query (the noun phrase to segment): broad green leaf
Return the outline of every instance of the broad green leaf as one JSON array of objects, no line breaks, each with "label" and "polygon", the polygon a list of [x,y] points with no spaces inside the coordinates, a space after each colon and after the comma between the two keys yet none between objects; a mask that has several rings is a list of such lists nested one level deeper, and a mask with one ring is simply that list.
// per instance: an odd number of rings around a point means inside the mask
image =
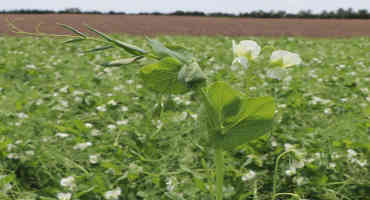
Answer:
[{"label": "broad green leaf", "polygon": [[106,40],[110,42],[111,42],[119,47],[124,49],[125,50],[129,53],[133,54],[134,55],[140,56],[147,53],[145,50],[141,49],[140,48],[133,45],[122,42],[123,41],[116,40],[101,32],[95,29],[90,27],[91,26],[86,25],[89,30],[97,34]]},{"label": "broad green leaf", "polygon": [[224,121],[226,121],[229,117],[238,113],[240,105],[240,101],[241,93],[234,89],[225,82],[216,82],[207,88],[203,90],[204,102],[206,108],[205,111],[208,118],[208,129],[217,130],[222,127]]},{"label": "broad green leaf", "polygon": [[199,66],[198,63],[194,62],[193,63],[186,65],[183,66],[178,74],[178,80],[182,81],[187,84],[190,88],[196,87],[206,81],[206,77],[205,75]]},{"label": "broad green leaf", "polygon": [[186,84],[178,80],[178,74],[182,67],[182,63],[176,59],[171,57],[167,57],[162,59],[157,63],[151,64],[145,66],[140,69],[140,75],[144,82],[145,86],[155,91],[160,93],[175,94],[179,94],[187,92],[189,90],[186,85]]},{"label": "broad green leaf", "polygon": [[71,31],[77,34],[78,35],[79,35],[85,38],[88,36],[83,33],[72,27],[68,25],[62,24],[57,24],[59,25],[66,29]]},{"label": "broad green leaf", "polygon": [[241,95],[242,94],[238,91],[232,88],[231,86],[224,82],[217,82],[215,83],[209,87],[207,92],[209,99],[214,107],[215,110],[222,116],[229,112],[228,106],[233,103],[237,102]]},{"label": "broad green leaf", "polygon": [[226,123],[231,123],[232,121],[239,112],[241,107],[242,101],[243,100],[239,97],[234,98],[229,104],[225,105],[222,110],[223,120],[224,118],[223,126],[226,126]]},{"label": "broad green leaf", "polygon": [[[186,62],[191,62],[191,60],[189,60],[187,56],[182,55],[182,54],[172,50],[168,48],[163,44],[160,41],[148,38],[146,38],[154,53],[156,55],[161,58],[168,57],[173,57],[183,62],[188,63]],[[179,48],[178,46],[177,48]]]},{"label": "broad green leaf", "polygon": [[201,119],[206,122],[207,128],[209,133],[218,132],[221,130],[221,125],[220,127],[221,121],[219,114],[215,109],[215,107],[211,104],[211,100],[209,98],[207,94],[206,89],[204,89],[200,91],[203,98],[203,103],[201,107]]},{"label": "broad green leaf", "polygon": [[118,60],[105,63],[102,64],[102,66],[109,67],[114,67],[126,65],[133,63],[138,60],[144,57],[140,56],[137,56],[135,57],[122,59]]},{"label": "broad green leaf", "polygon": [[112,48],[114,47],[110,45],[107,46],[99,47],[85,51],[83,52],[86,53],[90,53],[98,51],[101,51]]},{"label": "broad green leaf", "polygon": [[262,97],[258,98],[248,99],[243,99],[242,105],[239,113],[235,119],[235,123],[225,128],[225,135],[217,134],[211,134],[211,142],[216,146],[221,147],[227,150],[230,150],[238,146],[255,139],[267,133],[271,129],[272,125],[275,107],[274,101],[272,97]]}]

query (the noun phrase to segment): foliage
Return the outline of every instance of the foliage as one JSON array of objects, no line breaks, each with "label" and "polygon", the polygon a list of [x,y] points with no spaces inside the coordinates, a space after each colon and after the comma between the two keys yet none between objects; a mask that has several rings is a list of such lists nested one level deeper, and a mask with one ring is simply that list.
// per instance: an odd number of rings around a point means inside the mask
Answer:
[{"label": "foliage", "polygon": [[[104,67],[99,64],[133,56],[127,53],[110,49],[92,54],[84,51],[101,47],[99,43],[79,43],[75,45],[60,45],[63,41],[47,38],[30,38],[0,37],[0,140],[0,199],[56,199],[59,193],[73,193],[73,197],[83,200],[102,200],[108,191],[116,191],[117,186],[122,189],[119,199],[212,199],[214,181],[213,158],[215,151],[206,147],[207,133],[201,123],[199,104],[191,92],[180,95],[166,95],[162,115],[155,115],[160,104],[156,95],[146,88],[143,80],[139,79],[141,66],[153,64],[153,59],[145,58],[120,68]],[[174,37],[164,36],[157,39],[166,45],[170,43],[186,47],[194,53],[195,60],[211,82],[226,80],[238,94],[249,99],[273,96],[276,102],[276,111],[273,129],[271,133],[233,149],[224,155],[225,166],[224,199],[253,199],[255,189],[259,200],[271,199],[275,161],[283,152],[290,151],[281,158],[278,167],[277,192],[282,193],[292,192],[305,199],[366,199],[369,195],[369,183],[370,142],[368,137],[369,125],[369,63],[370,38],[338,39],[326,40],[322,39],[282,38],[277,39],[255,38],[232,38],[238,41],[245,39],[251,39],[264,46],[268,45],[298,53],[304,61],[304,65],[288,68],[281,78],[268,77],[270,52],[263,51],[258,65],[251,64],[248,69],[230,67],[233,60],[231,38],[223,37]],[[142,37],[124,36],[110,36],[144,49],[151,49]],[[240,106],[227,106],[222,112],[225,118],[234,115]],[[61,186],[61,179],[74,176],[74,188]],[[288,195],[278,197],[282,199],[289,199]],[[255,177],[248,175],[255,171]]]}]

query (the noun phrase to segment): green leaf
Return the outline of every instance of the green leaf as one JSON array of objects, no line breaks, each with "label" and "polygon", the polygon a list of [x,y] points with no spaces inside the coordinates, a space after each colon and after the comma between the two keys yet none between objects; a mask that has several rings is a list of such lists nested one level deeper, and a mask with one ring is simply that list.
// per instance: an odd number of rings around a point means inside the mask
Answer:
[{"label": "green leaf", "polygon": [[85,26],[91,31],[97,34],[106,40],[125,50],[129,53],[135,55],[140,56],[147,53],[145,50],[141,49],[140,48],[133,45],[122,42],[123,41],[116,40],[101,32],[87,25]]},{"label": "green leaf", "polygon": [[213,130],[210,132],[220,132],[220,128],[222,127],[224,121],[226,121],[231,115],[235,115],[238,111],[237,107],[240,107],[240,98],[241,94],[239,91],[235,90],[225,82],[216,82],[207,88],[203,90],[204,103],[205,107],[205,111],[208,118],[207,124],[209,130]]},{"label": "green leaf", "polygon": [[220,115],[220,116],[225,115],[226,115],[228,108],[227,110],[228,105],[229,105],[236,102],[240,98],[241,94],[240,92],[232,88],[231,86],[224,82],[216,82],[209,87],[207,93],[208,96],[211,104],[214,108]]},{"label": "green leaf", "polygon": [[102,66],[109,67],[114,67],[126,65],[133,63],[142,58],[144,57],[140,56],[135,56],[137,57],[126,58],[118,60],[105,63],[102,64]]},{"label": "green leaf", "polygon": [[[169,57],[173,57],[183,62],[188,63],[186,62],[191,62],[188,57],[181,54],[168,48],[163,44],[160,41],[148,38],[146,38],[154,53],[156,55],[161,58]],[[179,50],[179,47],[175,47],[178,48]]]},{"label": "green leaf", "polygon": [[211,142],[216,146],[222,147],[227,150],[230,150],[238,146],[255,139],[265,134],[270,130],[272,126],[275,107],[274,101],[272,97],[262,97],[258,98],[248,99],[243,99],[242,105],[239,113],[234,119],[234,123],[231,125],[225,128],[225,135],[217,134],[211,134]]},{"label": "green leaf", "polygon": [[71,39],[64,42],[62,43],[64,44],[78,42],[80,42],[86,39],[82,38],[73,38],[75,39]]},{"label": "green leaf", "polygon": [[56,23],[66,29],[71,31],[77,34],[78,35],[79,35],[85,38],[88,36],[83,33],[72,27],[68,25]]},{"label": "green leaf", "polygon": [[85,51],[83,52],[86,53],[90,53],[98,51],[101,51],[112,48],[114,47],[110,45],[107,46],[99,47]]},{"label": "green leaf", "polygon": [[199,66],[198,63],[194,62],[190,63],[192,64],[185,65],[183,66],[178,74],[178,80],[182,81],[187,84],[190,88],[196,87],[200,85],[206,81],[206,76]]},{"label": "green leaf", "polygon": [[178,80],[178,74],[182,66],[182,63],[176,59],[171,57],[167,57],[162,59],[157,63],[151,64],[145,66],[140,69],[140,76],[144,81],[144,85],[149,88],[159,93],[175,94],[179,94],[187,92],[189,90],[186,85],[186,84]]},{"label": "green leaf", "polygon": [[194,57],[194,56],[191,51],[190,51],[182,46],[169,44],[164,45],[169,49],[178,53],[181,54],[181,55],[184,59],[188,61],[192,61]]}]

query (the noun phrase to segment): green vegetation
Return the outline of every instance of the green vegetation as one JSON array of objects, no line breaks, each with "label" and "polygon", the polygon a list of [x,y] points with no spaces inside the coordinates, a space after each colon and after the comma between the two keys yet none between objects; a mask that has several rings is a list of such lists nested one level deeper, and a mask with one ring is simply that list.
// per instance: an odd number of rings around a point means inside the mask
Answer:
[{"label": "green vegetation", "polygon": [[[155,68],[167,70],[166,63],[175,61],[168,59],[154,64],[151,58],[142,58],[129,65],[117,68],[111,67],[112,62],[129,56],[126,52],[113,49],[91,53],[84,50],[106,48],[100,43],[82,43],[63,45],[61,40],[46,38],[30,38],[0,37],[0,199],[69,199],[68,194],[72,194],[72,199],[90,200],[111,199],[197,199],[201,200],[214,199],[216,176],[214,156],[219,155],[218,148],[210,148],[213,144],[234,146],[235,140],[225,144],[217,137],[209,141],[205,123],[213,115],[202,115],[204,108],[200,108],[197,91],[191,91],[184,94],[166,94],[153,78],[148,83],[164,95],[158,95],[146,87],[145,77]],[[241,66],[233,65],[232,39],[242,40],[247,38],[211,37],[174,37],[165,36],[157,38],[165,44],[184,46],[191,51],[210,82],[226,81],[231,87],[228,92],[239,91],[251,98],[275,97],[276,107],[272,132],[223,153],[223,199],[266,199],[365,199],[370,196],[370,140],[369,136],[370,118],[370,59],[370,38],[315,40],[296,38],[267,39],[263,38],[251,38],[264,48],[260,56],[246,69]],[[298,53],[303,60],[303,65],[290,67],[285,71],[271,71],[270,56],[273,48]],[[152,49],[157,43],[140,37],[126,36],[114,36],[118,39],[146,50]],[[228,116],[236,109],[225,105],[228,109],[221,109],[224,116]],[[173,87],[178,91],[182,86],[166,84],[164,88]],[[202,92],[206,97],[209,93],[215,85]],[[239,95],[230,94],[232,101]]]}]

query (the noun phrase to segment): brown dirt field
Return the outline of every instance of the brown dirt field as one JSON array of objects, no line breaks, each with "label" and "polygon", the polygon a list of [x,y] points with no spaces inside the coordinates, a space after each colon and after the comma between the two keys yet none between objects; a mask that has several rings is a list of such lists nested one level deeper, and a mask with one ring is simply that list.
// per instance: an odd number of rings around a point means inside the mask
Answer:
[{"label": "brown dirt field", "polygon": [[40,30],[47,33],[56,33],[60,34],[69,32],[56,25],[57,22],[70,25],[76,27],[82,27],[81,30],[86,31],[82,24],[88,24],[104,32],[113,33],[121,33],[137,35],[214,35],[241,36],[265,36],[269,37],[286,36],[321,37],[342,37],[365,36],[370,36],[370,20],[339,20],[331,19],[327,20],[311,19],[261,19],[239,18],[223,18],[201,17],[163,16],[114,15],[85,15],[63,14],[23,15],[18,15],[0,14],[0,35],[7,34],[11,34],[5,20],[7,17],[19,27],[27,31],[33,31],[38,24],[42,23]]}]

